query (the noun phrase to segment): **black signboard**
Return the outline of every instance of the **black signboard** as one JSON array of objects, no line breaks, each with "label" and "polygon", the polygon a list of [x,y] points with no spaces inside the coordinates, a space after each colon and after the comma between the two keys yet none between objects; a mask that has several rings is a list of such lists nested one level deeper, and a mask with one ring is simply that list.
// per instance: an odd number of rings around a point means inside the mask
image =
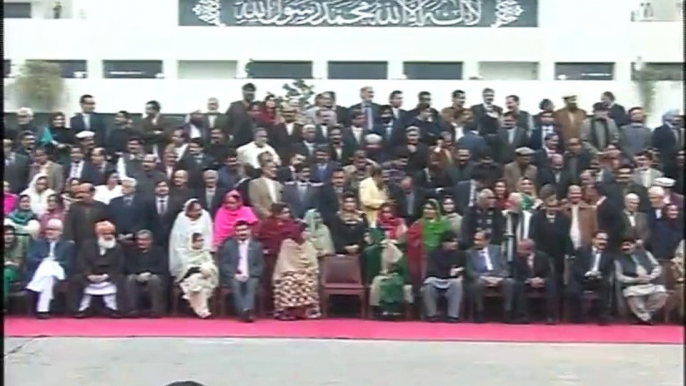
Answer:
[{"label": "black signboard", "polygon": [[179,0],[179,26],[230,26],[339,27],[538,27],[538,0]]}]

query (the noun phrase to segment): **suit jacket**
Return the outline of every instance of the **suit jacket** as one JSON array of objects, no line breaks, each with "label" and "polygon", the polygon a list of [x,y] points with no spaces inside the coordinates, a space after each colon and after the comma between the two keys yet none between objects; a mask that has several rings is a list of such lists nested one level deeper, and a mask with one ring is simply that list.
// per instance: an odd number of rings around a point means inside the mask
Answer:
[{"label": "suit jacket", "polygon": [[[156,144],[158,154],[160,160],[165,147],[170,141],[172,132],[174,128],[163,115],[159,115],[154,121],[152,117],[146,117],[142,120],[141,125],[142,136],[147,150],[151,152]],[[159,130],[159,134],[155,132]]]},{"label": "suit jacket", "polygon": [[[633,161],[637,149],[638,150],[647,149],[651,147],[652,130],[644,125],[637,126],[629,125],[622,126],[617,123],[620,128],[619,133],[619,147],[621,150],[624,157],[629,160]],[[632,138],[636,134],[641,134],[642,140],[640,137]],[[630,131],[634,131],[632,137],[627,135]]]},{"label": "suit jacket", "polygon": [[343,141],[356,150],[363,149],[366,143],[366,139],[365,138],[367,134],[371,133],[371,131],[365,128],[362,129],[360,136],[359,141],[358,140],[353,132],[352,127],[344,127],[342,135]]},{"label": "suit jacket", "polygon": [[651,141],[652,143],[652,147],[658,150],[658,157],[664,168],[675,165],[675,160],[677,152],[683,147],[685,133],[683,128],[681,128],[677,131],[679,139],[675,133],[676,130],[665,124],[658,127],[653,130]]},{"label": "suit jacket", "polygon": [[[595,256],[593,254],[591,245],[587,247],[584,247],[577,250],[572,265],[572,273],[571,278],[574,283],[579,284],[583,283],[585,280],[585,274],[591,270],[593,266]],[[613,273],[614,267],[614,256],[607,250],[601,253],[600,262],[598,266],[598,269],[603,279],[609,279]]]},{"label": "suit jacket", "polygon": [[211,202],[207,202],[206,188],[204,187],[195,191],[194,195],[199,201],[203,208],[208,211],[213,219],[217,211],[222,204],[225,196],[229,190],[216,187],[215,190],[214,195]]},{"label": "suit jacket", "polygon": [[[578,156],[568,152],[563,153],[564,164],[564,168],[569,172],[572,179],[572,183],[579,185],[580,183],[580,174],[585,170],[590,168],[591,155],[586,151],[581,152]],[[575,159],[576,167],[572,167]]]},{"label": "suit jacket", "polygon": [[475,161],[479,160],[482,152],[489,148],[484,138],[475,132],[468,131],[456,142],[456,148],[461,149],[466,149],[470,151],[470,156],[471,160]]},{"label": "suit jacket", "polygon": [[544,253],[536,250],[533,254],[533,259],[531,267],[529,264],[527,256],[515,256],[512,262],[512,277],[519,282],[523,282],[529,279],[537,277],[544,279],[553,279],[553,268],[549,256]]},{"label": "suit jacket", "polygon": [[311,164],[311,170],[310,181],[316,183],[323,183],[330,180],[332,172],[338,168],[339,168],[339,164],[333,161],[328,161],[323,169],[321,169],[319,164],[315,163]]},{"label": "suit jacket", "polygon": [[146,198],[140,193],[135,193],[130,205],[126,205],[123,196],[117,197],[111,200],[108,206],[108,215],[116,229],[117,234],[121,235],[128,234],[135,234],[140,230],[148,228],[148,217],[146,211]]},{"label": "suit jacket", "polygon": [[109,281],[113,283],[117,283],[124,273],[124,266],[125,262],[124,255],[121,245],[117,243],[114,248],[106,250],[105,255],[100,255],[97,240],[86,240],[79,246],[76,257],[76,268],[75,273],[81,276],[86,280],[89,275],[94,274],[99,275],[106,274],[110,277]]},{"label": "suit jacket", "polygon": [[[598,229],[597,213],[594,207],[582,201],[578,205],[578,229],[582,245],[586,246],[591,244],[594,232]],[[571,236],[572,216],[572,205],[568,203],[562,207],[561,212],[565,214],[569,218],[570,228],[570,234]]]},{"label": "suit jacket", "polygon": [[[248,191],[250,202],[256,214],[260,220],[263,220],[270,216],[271,212],[270,212],[272,204],[282,201],[282,195],[283,185],[276,180],[272,180],[262,177],[261,177],[249,182]],[[275,200],[272,199],[267,183],[274,184],[275,196]]]},{"label": "suit jacket", "polygon": [[320,191],[317,204],[318,204],[318,209],[326,225],[331,229],[333,222],[336,217],[336,213],[339,211],[341,195],[337,194],[333,185],[330,182],[324,185],[323,185]]},{"label": "suit jacket", "polygon": [[625,109],[624,106],[614,103],[610,106],[609,113],[609,117],[613,119],[620,127],[624,125],[629,124],[629,118]]},{"label": "suit jacket", "polygon": [[[226,115],[218,112],[208,113],[203,114],[203,118],[204,126],[210,130],[215,128],[219,128],[223,130],[226,126],[227,119]],[[211,120],[210,118],[214,118]]]},{"label": "suit jacket", "polygon": [[403,218],[408,226],[414,222],[422,216],[423,208],[427,200],[426,191],[422,188],[414,185],[412,189],[414,196],[414,201],[411,213],[409,210],[406,193],[398,186],[392,186],[390,189],[390,197],[395,203],[395,208],[397,216]]},{"label": "suit jacket", "polygon": [[[28,253],[25,267],[26,271],[26,278],[30,280],[32,278],[41,262],[49,255],[50,244],[48,240],[42,238],[31,243]],[[75,249],[74,242],[60,238],[56,243],[53,253],[56,262],[58,262],[65,272],[65,276],[68,277],[71,273],[75,257]]]},{"label": "suit jacket", "polygon": [[[100,185],[101,174],[90,162],[83,161],[82,160],[83,166],[81,172],[77,177],[82,182],[90,183],[94,185]],[[63,177],[65,181],[70,177],[71,173],[72,163],[68,162],[63,165]]]},{"label": "suit jacket", "polygon": [[83,113],[78,113],[70,118],[70,127],[75,134],[88,130],[95,132],[94,141],[97,147],[104,147],[107,141],[107,138],[109,134],[108,129],[105,123],[103,116],[95,112],[90,114],[90,127],[86,128]]},{"label": "suit jacket", "polygon": [[291,135],[288,133],[287,124],[283,123],[276,124],[268,133],[269,144],[275,149],[282,161],[290,160],[293,153],[294,145],[298,142],[302,140],[302,129],[300,124],[293,122],[292,131]]},{"label": "suit jacket", "polygon": [[470,178],[470,180],[461,181],[457,183],[453,190],[455,199],[456,212],[462,216],[464,216],[467,210],[471,203],[470,200],[470,192],[476,187],[473,187],[473,182]]},{"label": "suit jacket", "polygon": [[203,185],[203,176],[205,169],[216,167],[216,161],[210,156],[204,153],[203,154],[200,160],[188,153],[187,153],[180,163],[184,169],[188,171],[188,186],[193,189],[200,189]]},{"label": "suit jacket", "polygon": [[307,183],[303,197],[300,194],[299,182],[292,181],[290,182],[286,182],[283,186],[283,196],[282,198],[283,202],[287,204],[293,216],[299,219],[303,219],[307,210],[315,208],[318,194],[322,185],[321,183]]},{"label": "suit jacket", "polygon": [[509,191],[516,191],[517,184],[520,178],[527,177],[532,180],[532,182],[536,183],[537,179],[538,170],[536,166],[532,165],[528,165],[523,175],[519,166],[516,162],[512,162],[505,165],[503,172]]},{"label": "suit jacket", "polygon": [[[542,126],[539,124],[535,125],[530,134],[530,138],[528,146],[532,149],[536,151],[540,149],[544,146],[544,139],[542,136]],[[563,135],[561,127],[558,125],[553,125],[554,133],[558,135],[560,142],[558,146],[563,149],[565,148],[563,140]]]},{"label": "suit jacket", "polygon": [[485,265],[485,263],[477,250],[472,248],[467,251],[467,257],[465,267],[465,277],[471,281],[477,280],[483,276],[499,277],[506,278],[510,276],[507,261],[504,259],[499,246],[489,245],[486,248],[492,266],[492,270],[483,273],[479,272],[479,267]]},{"label": "suit jacket", "polygon": [[[229,286],[235,276],[238,272],[238,267],[240,259],[239,246],[238,241],[232,237],[224,241],[218,251],[218,255],[220,275],[220,282],[223,287]],[[248,274],[250,278],[260,279],[262,276],[264,265],[263,246],[256,240],[251,237],[248,241]]]},{"label": "suit jacket", "polygon": [[355,144],[352,144],[344,140],[340,148],[340,155],[337,147],[336,149],[333,144],[329,144],[329,148],[331,160],[338,163],[342,165],[347,165],[351,163],[356,149]]},{"label": "suit jacket", "polygon": [[[44,172],[47,176],[48,182],[48,187],[56,192],[62,192],[64,185],[64,178],[63,167],[60,165],[51,161],[48,161]],[[41,167],[35,163],[30,167],[29,180],[31,180],[37,174],[41,172]]]},{"label": "suit jacket", "polygon": [[[348,108],[348,114],[344,126],[350,126],[351,118],[350,114],[355,110],[361,111],[365,113],[364,109],[362,107],[361,103],[353,105]],[[371,105],[372,117],[371,122],[377,122],[379,117],[379,113],[380,105],[372,102]],[[372,129],[369,126],[368,129]]]},{"label": "suit jacket", "polygon": [[318,143],[311,143],[311,146],[306,145],[303,140],[292,144],[291,154],[301,154],[310,159],[314,158],[314,154]]},{"label": "suit jacket", "polygon": [[[497,155],[500,163],[503,164],[507,164],[514,161],[515,155],[515,149],[528,145],[529,139],[526,130],[520,127],[515,127],[515,128],[508,130],[502,128],[498,130],[498,134],[500,137],[501,148],[499,154]],[[513,130],[515,131],[512,142],[509,139],[509,131]]]},{"label": "suit jacket", "polygon": [[630,218],[628,213],[625,210],[622,214],[622,218],[623,224],[625,231],[624,233],[630,231],[636,236],[642,240],[644,246],[648,246],[650,242],[651,231],[650,226],[648,222],[648,217],[646,213],[636,212],[633,214],[635,223],[635,227],[631,226]]},{"label": "suit jacket", "polygon": [[560,126],[564,142],[567,143],[570,138],[581,138],[581,127],[583,122],[587,117],[586,111],[582,109],[577,109],[572,112],[566,107],[555,111],[553,115],[556,123]]},{"label": "suit jacket", "polygon": [[555,171],[546,167],[544,168],[539,168],[537,173],[536,184],[538,191],[544,186],[549,184],[555,187],[558,199],[566,198],[568,189],[572,182],[572,178],[568,171],[563,169],[557,172],[560,174],[557,181],[555,177]]},{"label": "suit jacket", "polygon": [[23,191],[27,187],[29,179],[29,157],[14,152],[14,162],[8,166],[5,163],[4,172],[4,180],[10,183],[10,192],[17,194]]},{"label": "suit jacket", "polygon": [[[589,118],[583,121],[581,129],[581,138],[584,143],[585,147],[589,149],[593,153],[601,152],[604,149],[598,149],[593,142],[594,133],[592,129],[592,124],[593,118]],[[609,137],[605,139],[606,146],[612,143],[619,143],[620,135],[617,125],[612,119],[607,119],[607,126]],[[595,126],[596,133],[599,130],[604,130],[603,126],[599,121]]]},{"label": "suit jacket", "polygon": [[164,249],[157,245],[152,244],[147,251],[143,251],[137,247],[125,256],[125,265],[124,270],[127,275],[133,274],[137,275],[146,272],[160,276],[160,278],[168,276],[169,272],[168,265],[168,256]]},{"label": "suit jacket", "polygon": [[394,119],[389,124],[377,123],[372,132],[382,137],[384,149],[388,152],[390,152],[395,148],[402,145],[405,137],[405,126],[402,120]]},{"label": "suit jacket", "polygon": [[663,173],[659,170],[652,168],[648,168],[648,180],[646,184],[644,184],[642,171],[636,168],[632,176],[632,181],[637,184],[646,187],[644,188],[649,188],[654,185],[654,181],[658,178],[663,177]]},{"label": "suit jacket", "polygon": [[145,212],[148,218],[148,223],[153,234],[155,244],[164,248],[168,248],[168,242],[172,227],[177,216],[180,212],[184,203],[179,201],[170,195],[166,197],[167,208],[166,212],[162,214],[158,213],[158,196],[154,196],[145,202],[146,207]]},{"label": "suit jacket", "polygon": [[562,262],[565,255],[571,255],[574,250],[570,236],[570,230],[571,224],[570,220],[565,214],[558,213],[551,224],[547,217],[545,211],[539,211],[533,214],[530,224],[530,237],[536,244],[537,249],[547,254],[558,263]]}]

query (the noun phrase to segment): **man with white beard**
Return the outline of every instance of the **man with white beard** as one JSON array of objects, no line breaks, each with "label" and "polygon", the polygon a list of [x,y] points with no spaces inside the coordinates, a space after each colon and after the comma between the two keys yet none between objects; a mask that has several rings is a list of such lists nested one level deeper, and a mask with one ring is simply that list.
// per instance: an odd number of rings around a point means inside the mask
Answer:
[{"label": "man with white beard", "polygon": [[49,318],[50,307],[53,296],[55,285],[60,281],[65,280],[66,275],[69,271],[69,263],[74,259],[74,242],[62,239],[63,222],[59,219],[54,218],[48,221],[45,233],[45,237],[35,241],[32,246],[27,257],[27,277],[31,278],[26,288],[31,291],[36,292],[38,296],[36,313],[37,319],[45,319]]},{"label": "man with white beard", "polygon": [[120,317],[118,310],[118,304],[123,304],[118,298],[122,298],[122,282],[124,269],[124,257],[121,246],[116,241],[114,225],[107,221],[102,221],[95,224],[96,240],[86,240],[79,249],[76,260],[79,271],[75,273],[74,288],[75,300],[80,302],[76,309],[75,318],[84,318],[91,314],[89,309],[93,296],[102,296],[108,316],[114,318]]}]

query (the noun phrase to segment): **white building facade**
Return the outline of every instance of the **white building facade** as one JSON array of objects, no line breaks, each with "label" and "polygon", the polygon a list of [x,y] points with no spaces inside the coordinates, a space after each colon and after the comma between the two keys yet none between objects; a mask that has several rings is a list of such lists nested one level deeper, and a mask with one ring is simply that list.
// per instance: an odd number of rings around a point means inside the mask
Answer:
[{"label": "white building facade", "polygon": [[[357,103],[360,86],[374,86],[378,102],[383,103],[392,90],[403,90],[412,106],[419,91],[430,91],[437,106],[449,105],[451,91],[461,89],[467,91],[468,103],[479,103],[481,88],[495,88],[500,104],[507,94],[519,94],[524,108],[535,112],[541,99],[549,98],[559,105],[562,93],[575,92],[586,109],[605,91],[615,92],[620,103],[629,106],[642,104],[632,71],[638,66],[654,66],[669,74],[656,84],[655,115],[667,109],[683,106],[683,83],[680,78],[684,59],[682,1],[672,0],[378,0],[77,0],[63,1],[59,16],[54,13],[52,0],[5,1],[5,78],[8,85],[26,60],[54,61],[63,65],[67,89],[61,110],[74,112],[80,94],[95,94],[100,112],[141,111],[147,100],[159,100],[167,113],[185,113],[203,106],[208,97],[218,97],[224,106],[240,96],[240,86],[249,80],[258,87],[258,98],[268,92],[283,94],[282,85],[295,78],[303,78],[318,91],[335,90],[341,105]],[[5,94],[5,112],[18,108],[10,92]]]}]

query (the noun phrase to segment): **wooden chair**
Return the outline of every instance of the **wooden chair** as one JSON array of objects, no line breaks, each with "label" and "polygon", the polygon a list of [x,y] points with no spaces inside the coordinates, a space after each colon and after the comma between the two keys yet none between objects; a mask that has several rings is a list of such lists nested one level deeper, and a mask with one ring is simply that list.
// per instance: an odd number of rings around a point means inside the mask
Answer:
[{"label": "wooden chair", "polygon": [[337,255],[335,256],[325,256],[320,267],[322,280],[321,287],[321,305],[322,313],[325,318],[328,314],[329,299],[332,295],[345,296],[354,296],[358,297],[360,301],[361,317],[366,319],[366,313],[367,307],[365,286],[362,281],[359,257],[355,255]]},{"label": "wooden chair", "polygon": [[678,305],[678,296],[676,292],[676,284],[677,284],[675,279],[671,261],[669,260],[661,260],[660,264],[662,268],[662,274],[665,279],[665,287],[667,291],[667,301],[663,309],[663,317],[665,323],[671,323],[671,316]]},{"label": "wooden chair", "polygon": [[[10,290],[8,296],[8,311],[13,311],[11,310],[16,309],[18,314],[29,316],[31,315],[33,306],[35,303],[31,302],[32,297],[29,292],[31,292],[25,289],[26,283],[20,282],[13,282],[10,286]],[[9,307],[14,306],[16,307]]]},{"label": "wooden chair", "polygon": [[[223,317],[227,316],[227,297],[232,294],[232,287],[219,287],[215,290],[214,301],[214,308],[216,313],[219,317]],[[256,299],[257,312],[259,317],[265,317],[265,305],[266,301],[265,296],[265,292],[261,284],[258,288]]]}]

